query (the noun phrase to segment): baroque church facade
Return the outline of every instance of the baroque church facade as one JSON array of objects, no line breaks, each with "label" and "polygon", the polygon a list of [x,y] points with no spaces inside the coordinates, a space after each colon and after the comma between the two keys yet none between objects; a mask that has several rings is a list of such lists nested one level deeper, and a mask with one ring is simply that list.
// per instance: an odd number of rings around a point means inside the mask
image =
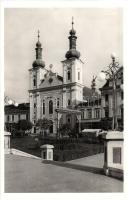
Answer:
[{"label": "baroque church facade", "polygon": [[77,39],[76,32],[74,29],[74,23],[72,19],[72,27],[69,33],[69,49],[65,55],[65,59],[61,63],[63,70],[62,76],[58,75],[58,73],[53,72],[51,64],[50,69],[46,69],[46,65],[42,58],[42,46],[39,39],[39,32],[38,35],[38,39],[35,50],[36,52],[36,60],[33,62],[32,67],[29,71],[29,76],[30,86],[29,90],[30,104],[30,119],[34,126],[32,132],[37,135],[38,131],[36,125],[38,119],[46,118],[52,121],[52,125],[50,128],[50,134],[57,134],[61,124],[69,124],[74,130],[76,125],[79,131],[80,127],[79,125],[81,118],[81,112],[75,108],[78,103],[83,101],[83,87],[84,89],[83,80],[83,71],[84,63],[80,57],[80,52],[76,48],[76,41]]}]

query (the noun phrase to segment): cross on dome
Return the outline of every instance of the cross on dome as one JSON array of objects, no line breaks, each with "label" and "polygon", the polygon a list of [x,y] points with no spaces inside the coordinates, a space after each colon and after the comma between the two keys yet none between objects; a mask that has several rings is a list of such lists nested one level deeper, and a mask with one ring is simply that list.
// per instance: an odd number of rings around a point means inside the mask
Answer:
[{"label": "cross on dome", "polygon": [[40,31],[38,29],[38,40],[39,42],[40,35]]},{"label": "cross on dome", "polygon": [[73,22],[74,19],[72,15],[72,28],[73,30],[74,20]]}]

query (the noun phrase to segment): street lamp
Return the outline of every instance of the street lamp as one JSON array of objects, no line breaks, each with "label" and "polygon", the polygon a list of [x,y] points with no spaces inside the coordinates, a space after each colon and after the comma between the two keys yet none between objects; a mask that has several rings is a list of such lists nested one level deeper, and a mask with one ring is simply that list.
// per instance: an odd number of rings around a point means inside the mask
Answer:
[{"label": "street lamp", "polygon": [[117,105],[116,104],[117,99],[116,94],[116,84],[118,77],[118,72],[117,74],[119,67],[120,69],[119,64],[120,63],[116,62],[115,57],[116,59],[115,53],[112,53],[111,56],[112,61],[107,68],[108,68],[107,70],[103,71],[100,72],[103,73],[106,75],[106,79],[112,81],[112,91],[113,99],[112,97],[113,105],[113,113],[112,126],[112,130],[117,130],[118,128],[117,116],[116,109]]}]

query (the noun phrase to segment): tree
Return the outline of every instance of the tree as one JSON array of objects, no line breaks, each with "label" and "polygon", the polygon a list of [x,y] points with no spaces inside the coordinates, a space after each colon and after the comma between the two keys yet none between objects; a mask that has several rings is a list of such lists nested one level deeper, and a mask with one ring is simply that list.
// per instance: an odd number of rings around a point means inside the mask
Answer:
[{"label": "tree", "polygon": [[22,131],[22,132],[24,136],[25,131],[28,130],[32,129],[33,124],[29,121],[27,120],[19,120],[18,125],[19,130]]},{"label": "tree", "polygon": [[71,130],[70,124],[62,124],[59,130],[60,136],[63,136],[61,137],[65,136],[69,136],[70,137],[72,133],[72,128]]},{"label": "tree", "polygon": [[52,125],[52,121],[47,119],[48,118],[44,118],[42,119],[38,119],[38,122],[37,120],[36,126],[40,128],[40,132],[42,129],[43,133],[43,137],[44,135],[44,134],[48,129],[49,131],[50,126]]}]

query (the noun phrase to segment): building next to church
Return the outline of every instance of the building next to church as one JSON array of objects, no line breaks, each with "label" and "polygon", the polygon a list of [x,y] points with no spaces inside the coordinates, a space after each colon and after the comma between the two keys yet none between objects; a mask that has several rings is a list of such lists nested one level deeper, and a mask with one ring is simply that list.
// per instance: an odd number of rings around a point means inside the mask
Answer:
[{"label": "building next to church", "polygon": [[[113,83],[111,79],[108,79],[105,84],[101,89],[100,87],[101,95],[101,114],[102,112],[101,120],[101,124],[104,130],[105,129],[112,129],[112,125],[113,111]],[[123,96],[124,93],[123,88],[123,66],[121,66],[116,72],[117,77],[116,82],[115,100],[115,111],[117,120],[117,124],[118,129],[123,130],[123,124],[124,118],[123,120],[124,113]]]},{"label": "building next to church", "polygon": [[14,123],[15,124],[19,122],[21,120],[25,120],[29,121],[30,119],[30,107],[29,103],[22,103],[17,106],[13,105],[14,104],[10,105],[5,105],[4,109],[5,113],[5,121],[4,119],[5,123],[6,129],[11,132],[12,131],[12,127]]}]

